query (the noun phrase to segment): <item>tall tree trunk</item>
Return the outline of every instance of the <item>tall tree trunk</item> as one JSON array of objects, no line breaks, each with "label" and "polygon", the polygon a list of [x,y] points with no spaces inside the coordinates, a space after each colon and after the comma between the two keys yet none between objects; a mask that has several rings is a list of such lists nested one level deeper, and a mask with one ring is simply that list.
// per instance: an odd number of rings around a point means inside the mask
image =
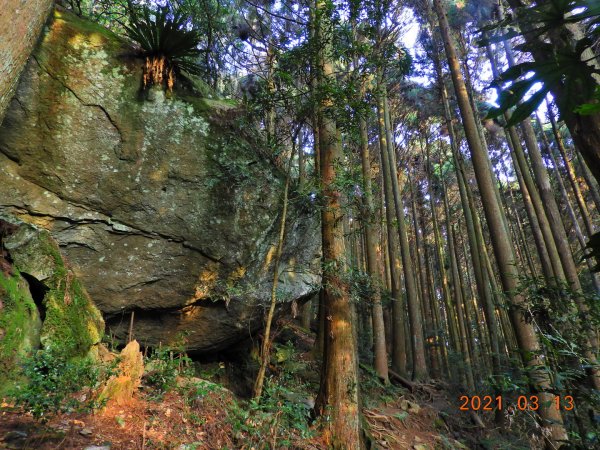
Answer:
[{"label": "tall tree trunk", "polygon": [[[306,179],[306,163],[305,159],[304,146],[306,142],[306,137],[305,132],[301,129],[299,129],[300,139],[298,146],[298,190],[302,193]],[[309,330],[311,326],[313,315],[313,299],[311,298],[304,303],[301,308],[301,326]]]},{"label": "tall tree trunk", "polygon": [[522,123],[522,128],[537,186],[539,190],[554,239],[560,260],[564,271],[565,277],[574,291],[580,291],[581,287],[576,267],[570,246],[562,221],[560,213],[550,182],[547,170],[543,162],[540,150],[531,125],[527,120]]},{"label": "tall tree trunk", "polygon": [[[530,200],[535,212],[535,218],[531,215],[530,208],[526,204],[526,209],[532,226],[539,225],[539,230],[543,237],[543,242],[540,241],[537,232],[537,228],[532,228],[536,245],[542,266],[542,270],[548,284],[555,284],[554,278],[565,280],[564,270],[562,266],[559,253],[545,209],[538,188],[533,179],[517,131],[513,126],[506,129],[508,136],[507,142],[511,151],[514,166],[525,201]],[[499,77],[499,72],[490,47],[488,45],[488,58],[491,64],[494,77]],[[504,46],[507,59],[514,64],[511,47],[505,41]],[[505,116],[506,120],[510,119],[511,113],[506,111]]]},{"label": "tall tree trunk", "polygon": [[[321,183],[321,150],[320,127],[322,119],[322,114],[321,107],[319,103],[318,86],[319,81],[322,77],[319,71],[319,63],[316,60],[310,68],[311,74],[310,91],[313,108],[311,118],[311,123],[313,131],[314,175],[317,183]],[[324,301],[324,289],[321,285],[317,299],[317,307],[316,334],[315,345],[313,352],[316,358],[321,358],[324,352],[325,340],[324,336],[325,332]],[[316,8],[312,1],[309,13],[309,38],[316,42]]]},{"label": "tall tree trunk", "polygon": [[[585,253],[586,245],[586,239],[581,229],[574,209],[561,175],[558,164],[547,139],[543,132],[541,120],[536,116],[541,132],[543,147],[546,153],[551,160],[555,177],[574,230],[581,251]],[[586,231],[588,238],[592,235],[594,231],[589,214],[579,187],[574,177],[574,170],[567,157],[564,147],[561,145],[567,173],[567,177],[571,180],[571,184],[581,215]],[[597,292],[600,293],[600,275],[593,271],[595,264],[591,259],[586,258],[586,263],[588,267],[591,280]]]},{"label": "tall tree trunk", "polygon": [[385,122],[385,110],[383,93],[379,89],[377,99],[379,142],[383,180],[385,204],[386,224],[388,232],[388,251],[390,258],[390,263],[392,306],[392,331],[393,335],[392,348],[392,368],[403,375],[407,373],[406,339],[404,329],[405,316],[404,309],[404,302],[400,287],[400,276],[401,266],[398,251],[400,247],[399,236],[395,229],[394,224],[396,217],[392,180],[387,147],[387,136]]},{"label": "tall tree trunk", "polygon": [[[267,45],[266,57],[267,65],[266,89],[269,99],[273,98],[276,89],[274,77],[276,58],[273,44],[269,42]],[[269,104],[266,109],[265,116],[265,126],[267,138],[270,145],[274,145],[276,141],[276,118],[275,109],[273,104]]]},{"label": "tall tree trunk", "polygon": [[483,330],[482,324],[484,323],[476,299],[477,297],[469,268],[468,259],[467,245],[462,233],[458,233],[455,228],[454,235],[456,239],[455,248],[461,250],[464,261],[464,266],[459,253],[457,256],[461,285],[463,289],[462,294],[465,301],[465,313],[467,320],[467,328],[471,337],[469,342],[470,346],[470,350],[477,368],[479,363],[484,365],[482,369],[485,374],[494,374],[493,370],[490,370],[489,357],[491,353],[491,348],[488,335]]},{"label": "tall tree trunk", "polygon": [[[478,219],[470,204],[463,159],[459,151],[456,133],[452,122],[447,91],[444,82],[439,58],[434,56],[434,61],[444,112],[446,124],[449,133],[452,152],[457,178],[461,203],[466,224],[472,262],[478,294],[482,302],[489,335],[492,353],[492,369],[494,375],[499,376],[501,372],[499,337],[494,302],[483,258],[481,244],[477,238],[475,223]],[[502,421],[502,413],[498,410],[496,416],[498,422]]]},{"label": "tall tree trunk", "polygon": [[386,88],[382,86],[383,91],[384,121],[387,145],[386,147],[395,209],[399,236],[403,271],[407,297],[412,352],[413,362],[413,379],[420,380],[427,377],[427,370],[423,334],[423,327],[419,297],[407,234],[404,206],[399,187],[396,161],[391,122],[390,118]]},{"label": "tall tree trunk", "polygon": [[[432,214],[432,222],[436,252],[440,274],[440,278],[442,291],[442,298],[445,306],[444,310],[447,315],[447,329],[450,347],[454,353],[460,352],[460,341],[458,325],[455,319],[454,309],[452,305],[451,296],[448,277],[446,269],[446,258],[442,246],[439,224],[433,192],[430,192],[430,206]],[[430,159],[429,142],[426,139],[425,143],[427,158],[427,173],[430,186],[432,183]],[[434,311],[437,312],[438,329],[443,328],[442,319],[442,314],[439,307],[434,307]],[[449,367],[451,376],[456,379],[456,367]],[[441,342],[442,348],[445,348],[445,342]],[[446,364],[448,364],[448,358],[445,354]]]},{"label": "tall tree trunk", "polygon": [[[537,210],[544,212],[542,206],[533,203],[539,201],[539,195],[533,185],[534,197],[530,193],[529,188],[525,178],[522,173],[513,141],[514,136],[510,135],[506,142],[509,147],[514,171],[517,177],[523,203],[529,222],[530,229],[533,236],[543,275],[549,284],[553,284],[556,277],[555,270],[562,271],[562,267],[559,263],[558,258],[550,258],[546,244],[546,238],[550,241],[555,252],[556,246],[551,238],[551,234],[545,214],[541,216],[542,222],[538,219]],[[522,150],[519,143],[520,154],[523,155]],[[527,167],[527,173],[531,179],[531,176]]]},{"label": "tall tree trunk", "polygon": [[[500,375],[501,366],[500,359],[499,330],[496,318],[494,300],[489,279],[487,275],[487,271],[484,258],[484,250],[482,242],[483,236],[480,224],[478,218],[474,213],[469,189],[467,185],[462,157],[455,154],[455,161],[457,161],[457,175],[459,187],[459,191],[465,219],[471,252],[471,258],[474,271],[479,298],[481,299],[491,345],[493,374],[497,376]],[[478,232],[481,236],[481,240],[478,239]]]},{"label": "tall tree trunk", "polygon": [[359,123],[361,156],[364,196],[363,215],[362,219],[365,230],[367,268],[372,284],[371,291],[373,334],[374,366],[377,374],[387,383],[388,379],[388,363],[386,347],[384,318],[381,300],[381,290],[382,285],[378,263],[377,252],[378,241],[377,236],[377,230],[374,223],[376,215],[373,199],[371,175],[372,171],[368,144],[367,123],[364,118],[360,118]]},{"label": "tall tree trunk", "polygon": [[[326,442],[334,449],[359,449],[361,445],[358,394],[358,370],[356,344],[349,289],[342,275],[344,269],[344,246],[343,223],[344,213],[341,203],[341,194],[337,186],[337,167],[343,160],[343,154],[338,137],[335,121],[329,111],[333,106],[332,99],[324,95],[321,104],[323,112],[319,125],[322,191],[323,195],[322,226],[323,280],[325,328],[325,341],[319,394],[316,403],[316,409],[319,415],[327,416],[324,433]],[[331,23],[328,16],[327,2],[323,0],[315,0],[314,9],[316,47],[319,51],[317,59],[317,72],[319,83],[326,84],[334,78],[331,38],[332,34]]]},{"label": "tall tree trunk", "polygon": [[[431,295],[424,267],[428,264],[427,261],[423,261],[421,250],[424,247],[423,236],[425,229],[422,225],[423,221],[418,220],[424,218],[420,215],[415,196],[414,191],[420,189],[419,185],[415,185],[416,180],[410,178],[410,171],[406,171],[409,176],[409,182],[411,198],[411,205],[413,221],[413,225],[415,232],[415,259],[420,282],[421,298],[421,302],[424,321],[424,337],[427,341],[432,334],[433,328],[431,308]],[[429,364],[431,368],[433,376],[439,376],[439,370],[434,352],[435,348],[429,347],[429,351],[427,352]]]},{"label": "tall tree trunk", "polygon": [[280,275],[279,272],[279,266],[283,248],[284,241],[288,206],[288,196],[291,173],[291,168],[293,156],[293,151],[290,160],[284,190],[283,202],[279,234],[274,261],[274,272],[272,284],[270,305],[266,320],[265,327],[260,356],[261,361],[253,389],[253,398],[259,400],[261,399],[266,371],[270,359],[271,337],[271,328],[277,301],[277,288]]},{"label": "tall tree trunk", "polygon": [[[592,222],[589,211],[579,185],[576,179],[575,170],[567,154],[566,149],[557,129],[556,122],[552,113],[548,101],[547,103],[550,120],[558,150],[561,155],[567,174],[571,186],[583,220],[588,237],[590,237],[595,231]],[[541,121],[538,116],[541,132],[546,140],[545,144],[550,154],[551,150],[548,141],[543,134],[543,129]]]},{"label": "tall tree trunk", "polygon": [[[440,327],[439,321],[437,318],[439,311],[436,304],[436,290],[435,281],[432,276],[431,265],[431,260],[428,243],[423,238],[423,253],[425,269],[425,285],[429,287],[428,291],[428,295],[423,297],[423,300],[429,303],[428,308],[430,316],[431,332],[430,343],[432,347],[432,358],[431,362],[432,376],[436,377],[440,377],[444,366],[445,354],[445,345],[442,346],[438,336]],[[419,213],[421,230],[424,232],[426,230],[426,226],[423,193],[417,188],[417,201]]]},{"label": "tall tree trunk", "polygon": [[[594,179],[586,163],[582,158],[579,151],[575,151],[575,154],[578,161],[582,176],[585,179],[588,190],[593,199],[596,209],[597,213],[600,213],[600,188],[596,179]],[[556,133],[556,135],[559,135],[558,129]]]},{"label": "tall tree trunk", "polygon": [[[574,209],[570,198],[562,178],[557,161],[549,146],[548,141],[542,133],[543,143],[543,148],[547,156],[549,157],[552,164],[552,168],[556,182],[558,186],[565,206],[576,236],[581,248],[585,248],[586,241],[577,216]],[[584,212],[580,209],[582,213],[582,221]],[[568,230],[565,227],[565,234]],[[587,213],[587,208],[585,210]]]},{"label": "tall tree trunk", "polygon": [[[504,192],[508,192],[508,199],[506,199],[506,208],[507,212],[511,211],[514,218],[513,229],[513,236],[515,235],[514,230],[516,228],[518,238],[522,251],[525,255],[525,258],[529,267],[529,275],[533,277],[537,277],[537,271],[533,261],[522,223],[513,190],[507,181]],[[509,179],[507,170],[504,165],[502,168],[502,173],[507,180]],[[502,185],[502,184],[499,180],[499,184]]]},{"label": "tall tree trunk", "polygon": [[442,180],[442,194],[445,213],[446,231],[448,246],[448,251],[450,262],[451,276],[451,283],[453,288],[459,335],[459,346],[464,362],[464,367],[462,368],[469,390],[473,392],[475,387],[472,365],[472,358],[469,350],[469,346],[468,342],[469,338],[466,326],[466,320],[463,307],[464,301],[461,290],[456,253],[455,241],[453,229],[451,222],[450,213],[446,190]]},{"label": "tall tree trunk", "polygon": [[[318,183],[321,179],[321,146],[320,131],[321,115],[320,106],[316,103],[317,77],[315,73],[311,86],[311,90],[313,95],[313,103],[315,106],[312,116],[313,140],[315,175]],[[324,315],[324,290],[321,286],[317,298],[317,322],[316,327],[317,331],[314,352],[316,357],[322,357],[324,350],[324,330],[325,326]],[[314,24],[314,18],[311,14],[311,31]],[[314,69],[316,73],[316,65]]]},{"label": "tall tree trunk", "polygon": [[[581,286],[576,267],[568,240],[562,221],[559,210],[552,191],[547,170],[543,162],[533,128],[529,120],[525,120],[521,124],[524,137],[531,161],[534,174],[554,241],[563,270],[563,274],[558,274],[560,271],[553,262],[558,280],[566,280],[572,289],[576,292],[575,301],[580,312],[584,317],[583,323],[586,328],[587,342],[583,342],[584,353],[590,364],[588,375],[591,383],[596,389],[600,389],[600,371],[597,361],[598,346],[596,332],[588,328],[590,322],[585,318],[590,312],[581,295]],[[515,64],[510,45],[505,40],[504,45],[508,61],[511,66]],[[519,146],[514,143],[519,141],[513,139],[513,144],[516,150]],[[551,260],[555,262],[556,258],[552,256]],[[547,247],[551,249],[551,244]]]},{"label": "tall tree trunk", "polygon": [[534,173],[545,208],[564,272],[566,281],[575,293],[574,299],[583,320],[582,324],[588,338],[582,343],[584,353],[590,364],[588,376],[591,383],[595,389],[600,389],[600,367],[597,361],[598,346],[597,339],[597,330],[590,328],[589,308],[583,297],[579,277],[568,239],[562,221],[558,207],[552,191],[547,170],[543,162],[540,150],[531,125],[528,121],[523,121],[523,131]]},{"label": "tall tree trunk", "polygon": [[480,298],[483,299],[483,308],[488,328],[493,353],[492,357],[494,370],[496,374],[500,374],[500,354],[498,328],[495,312],[494,300],[491,287],[491,283],[487,274],[487,270],[485,260],[486,251],[482,227],[478,216],[475,211],[475,206],[470,187],[466,180],[466,173],[462,157],[456,149],[454,156],[457,163],[457,175],[459,186],[459,190],[467,227],[467,232],[471,249],[472,261]]},{"label": "tall tree trunk", "polygon": [[544,359],[540,357],[540,345],[532,324],[527,321],[521,308],[525,300],[522,296],[515,294],[518,278],[518,273],[512,240],[505,225],[504,212],[500,207],[486,149],[482,147],[474,113],[471,106],[450,33],[447,15],[441,0],[434,0],[434,5],[438,16],[440,29],[466,136],[472,159],[476,177],[482,199],[485,215],[490,231],[492,243],[501,278],[502,286],[511,304],[510,315],[524,362],[529,370],[530,382],[535,392],[539,393],[540,405],[539,413],[550,433],[547,438],[550,445],[559,446],[561,442],[568,440],[560,412],[553,408],[550,378],[545,366]]}]

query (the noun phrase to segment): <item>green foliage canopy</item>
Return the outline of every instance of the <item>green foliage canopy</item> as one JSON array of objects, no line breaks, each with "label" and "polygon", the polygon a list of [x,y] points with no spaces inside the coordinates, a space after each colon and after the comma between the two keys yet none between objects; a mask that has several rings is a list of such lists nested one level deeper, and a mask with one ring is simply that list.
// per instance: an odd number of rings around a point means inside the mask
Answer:
[{"label": "green foliage canopy", "polygon": [[[557,88],[563,92],[562,101],[558,106],[562,114],[574,112],[588,114],[598,112],[600,108],[596,103],[582,105],[582,98],[585,102],[598,97],[592,75],[600,73],[597,69],[588,63],[583,55],[586,50],[590,49],[600,36],[600,2],[593,0],[551,0],[528,8],[526,14],[516,13],[531,29],[526,33],[537,37],[569,24],[579,24],[584,26],[584,36],[574,42],[571,48],[558,49],[552,44],[539,40],[540,49],[552,57],[544,61],[524,62],[510,68],[503,73],[491,85],[501,90],[498,102],[500,106],[489,111],[487,118],[496,118],[515,106],[514,111],[506,126],[512,126],[526,119],[536,110],[547,94]],[[515,20],[510,16],[499,22],[480,29],[487,36],[479,42],[482,46],[495,42],[500,42],[520,35],[516,28]],[[532,51],[529,44],[525,43],[514,48],[526,52]],[[530,96],[527,95],[538,86],[542,86]]]}]

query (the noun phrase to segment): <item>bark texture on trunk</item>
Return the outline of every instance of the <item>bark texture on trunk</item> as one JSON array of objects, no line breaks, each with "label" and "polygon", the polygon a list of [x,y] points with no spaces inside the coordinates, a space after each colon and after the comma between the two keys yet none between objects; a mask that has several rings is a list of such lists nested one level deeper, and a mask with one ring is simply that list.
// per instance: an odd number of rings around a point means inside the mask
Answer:
[{"label": "bark texture on trunk", "polygon": [[392,367],[395,371],[404,376],[407,372],[407,359],[406,338],[404,328],[405,319],[404,302],[400,286],[400,278],[401,268],[399,251],[400,247],[399,236],[394,226],[396,215],[390,167],[388,155],[388,142],[385,123],[385,111],[383,95],[379,89],[377,100],[379,143],[383,183],[383,189],[387,235],[390,274],[391,279],[392,313]]},{"label": "bark texture on trunk", "polygon": [[365,240],[367,269],[372,283],[372,309],[374,366],[377,373],[387,384],[388,380],[388,364],[386,346],[384,321],[380,290],[382,285],[380,277],[379,261],[377,257],[378,235],[375,225],[375,211],[373,199],[371,175],[372,171],[371,166],[367,132],[367,123],[365,119],[359,119],[361,158],[364,189],[363,221],[365,229]]},{"label": "bark texture on trunk", "polygon": [[387,98],[387,91],[383,88],[384,123],[386,135],[386,146],[397,224],[399,237],[403,271],[406,290],[409,318],[411,346],[413,361],[413,379],[419,380],[427,377],[427,370],[424,345],[422,316],[420,309],[420,302],[408,239],[404,208],[398,181],[398,176],[391,122]]},{"label": "bark texture on trunk", "polygon": [[[343,280],[344,262],[344,235],[343,231],[344,213],[341,201],[342,193],[337,189],[336,179],[338,175],[336,171],[343,158],[343,154],[334,120],[327,110],[333,106],[331,99],[325,97],[321,104],[323,112],[319,125],[321,178],[323,197],[322,224],[324,346],[320,388],[316,403],[316,408],[319,415],[326,417],[324,435],[330,447],[336,449],[359,449],[361,445],[358,394],[358,368],[356,340],[348,284]],[[315,37],[320,49],[317,61],[318,78],[324,83],[334,77],[331,47],[331,28],[327,12],[326,0],[316,0],[314,4],[315,18]]]}]

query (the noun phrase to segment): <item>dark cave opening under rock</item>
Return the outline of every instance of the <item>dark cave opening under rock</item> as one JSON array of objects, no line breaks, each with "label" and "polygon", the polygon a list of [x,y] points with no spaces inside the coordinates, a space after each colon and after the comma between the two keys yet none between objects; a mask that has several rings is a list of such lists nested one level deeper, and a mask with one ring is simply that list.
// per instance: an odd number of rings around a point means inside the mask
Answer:
[{"label": "dark cave opening under rock", "polygon": [[21,272],[21,276],[28,282],[30,292],[33,300],[36,305],[40,315],[42,322],[45,320],[46,312],[46,306],[44,300],[45,296],[49,289],[45,284],[33,276],[25,272]]}]

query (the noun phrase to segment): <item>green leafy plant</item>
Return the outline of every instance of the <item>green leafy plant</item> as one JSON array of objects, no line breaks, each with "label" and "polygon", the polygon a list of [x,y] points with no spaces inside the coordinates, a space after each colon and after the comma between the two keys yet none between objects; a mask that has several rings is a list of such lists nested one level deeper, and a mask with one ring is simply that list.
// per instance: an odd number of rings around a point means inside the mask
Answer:
[{"label": "green leafy plant", "polygon": [[168,347],[160,347],[153,350],[145,362],[147,369],[144,379],[146,384],[154,389],[152,396],[157,400],[161,399],[164,394],[175,387],[178,376],[189,376],[193,375],[193,368],[191,359],[178,348]]},{"label": "green leafy plant", "polygon": [[[214,404],[218,399],[222,399],[222,395],[212,396],[210,395],[218,392],[222,394],[223,390],[219,385],[206,380],[192,379],[189,382],[181,384],[177,389],[184,401],[185,406],[184,413],[186,418],[195,425],[202,425],[206,423],[207,419],[203,412],[206,408],[207,404]],[[222,406],[221,402],[218,406]]]},{"label": "green leafy plant", "polygon": [[[96,406],[92,389],[97,387],[100,377],[100,367],[89,358],[81,358],[67,359],[59,350],[41,350],[23,361],[23,374],[26,379],[24,383],[17,385],[12,395],[17,404],[21,405],[37,419],[44,421],[56,413],[79,409],[92,409]],[[74,394],[86,389],[90,392],[83,397],[75,398]]]},{"label": "green leafy plant", "polygon": [[306,439],[313,436],[313,432],[310,427],[310,415],[311,411],[310,406],[295,398],[299,395],[282,385],[280,379],[276,382],[271,378],[267,383],[260,401],[251,400],[244,409],[237,404],[230,410],[229,421],[237,437],[245,443],[255,443],[261,448],[288,448],[292,443],[292,437]]},{"label": "green leafy plant", "polygon": [[[554,281],[554,284],[549,284],[542,278],[521,276],[518,291],[526,300],[521,306],[526,320],[534,324],[543,348],[544,355],[553,369],[551,379],[552,391],[558,395],[572,395],[577,399],[578,421],[583,417],[582,410],[597,410],[600,399],[597,392],[582,382],[592,365],[586,351],[588,336],[597,329],[600,323],[600,312],[597,294],[575,291],[565,282]],[[509,372],[494,379],[496,386],[501,386],[503,393],[503,401],[507,404],[515,402],[515,395],[529,395],[531,375],[527,369],[517,369],[517,365],[513,363]],[[578,438],[572,435],[573,445],[591,448],[592,441],[581,433]],[[523,430],[530,429],[533,419],[524,417],[520,425]],[[577,301],[586,305],[585,315],[575,306]],[[574,428],[573,422],[565,421],[567,427]],[[564,417],[570,417],[566,412]],[[569,432],[575,430],[567,428]]]},{"label": "green leafy plant", "polygon": [[228,421],[232,428],[233,433],[239,443],[250,444],[258,449],[277,448],[291,448],[295,440],[310,439],[314,433],[310,426],[312,410],[314,405],[311,397],[308,393],[314,390],[304,383],[299,373],[306,370],[306,363],[301,360],[297,350],[290,341],[284,344],[274,344],[271,356],[271,364],[275,366],[274,375],[266,379],[263,391],[259,400],[253,399],[240,405],[236,402],[229,405]]},{"label": "green leafy plant", "polygon": [[[540,42],[541,50],[547,50],[547,54],[552,56],[545,61],[525,62],[515,65],[504,72],[491,85],[500,89],[498,103],[500,107],[489,110],[487,118],[495,118],[516,106],[506,126],[513,126],[525,119],[537,108],[549,92],[557,88],[565,93],[562,103],[558,105],[564,115],[566,111],[582,114],[593,114],[598,112],[597,99],[595,83],[591,82],[593,74],[598,73],[597,69],[589,65],[583,55],[586,50],[591,48],[598,37],[600,20],[600,7],[594,2],[585,1],[558,0],[549,2],[540,2],[536,5],[528,8],[524,19],[533,28],[527,33],[539,36],[567,24],[585,22],[586,35],[577,41],[572,48],[554,49],[552,44]],[[498,42],[518,36],[511,18],[480,29],[485,33],[493,32],[492,36],[481,40],[482,45]],[[522,44],[514,48],[528,52],[532,51],[528,44]],[[583,103],[590,99],[595,101],[591,103]],[[506,32],[500,31],[507,28]]]},{"label": "green leafy plant", "polygon": [[211,393],[215,392],[219,389],[219,385],[205,380],[198,380],[188,386],[182,390],[186,403],[190,403],[199,399],[203,399]]},{"label": "green leafy plant", "polygon": [[[512,67],[506,71],[492,85],[500,88],[507,82],[512,83],[500,92],[498,102],[500,106],[489,111],[487,117],[491,119],[498,117],[511,108],[516,106],[506,126],[513,126],[524,120],[533,113],[551,90],[558,84],[564,84],[564,90],[582,93],[584,98],[592,97],[594,87],[582,81],[582,75],[590,75],[592,71],[591,67],[581,61],[582,47],[571,53],[556,53],[554,60],[541,63],[535,62],[526,62]],[[538,90],[526,98],[527,94],[538,85]],[[569,110],[575,110],[577,104],[567,105]]]},{"label": "green leafy plant", "polygon": [[[586,246],[586,250],[588,250],[588,253],[584,255],[584,259],[590,259],[593,261],[600,261],[600,232],[597,232],[591,236],[589,241]],[[596,264],[593,269],[594,272],[600,272],[600,262],[596,262]]]},{"label": "green leafy plant", "polygon": [[580,105],[575,108],[575,112],[581,115],[590,115],[600,113],[600,86],[596,86],[595,91],[590,103],[585,103]]},{"label": "green leafy plant", "polygon": [[392,416],[397,419],[404,423],[408,416],[409,415],[408,412],[402,411],[400,412],[396,413]]},{"label": "green leafy plant", "polygon": [[169,90],[173,88],[177,76],[183,71],[193,75],[202,75],[202,68],[196,59],[205,51],[197,47],[201,39],[200,33],[194,26],[189,17],[174,8],[169,4],[153,9],[145,5],[135,5],[129,0],[128,6],[129,23],[124,27],[128,36],[140,46],[142,55],[146,58],[144,70],[144,87],[153,84],[163,85],[164,82]]}]

